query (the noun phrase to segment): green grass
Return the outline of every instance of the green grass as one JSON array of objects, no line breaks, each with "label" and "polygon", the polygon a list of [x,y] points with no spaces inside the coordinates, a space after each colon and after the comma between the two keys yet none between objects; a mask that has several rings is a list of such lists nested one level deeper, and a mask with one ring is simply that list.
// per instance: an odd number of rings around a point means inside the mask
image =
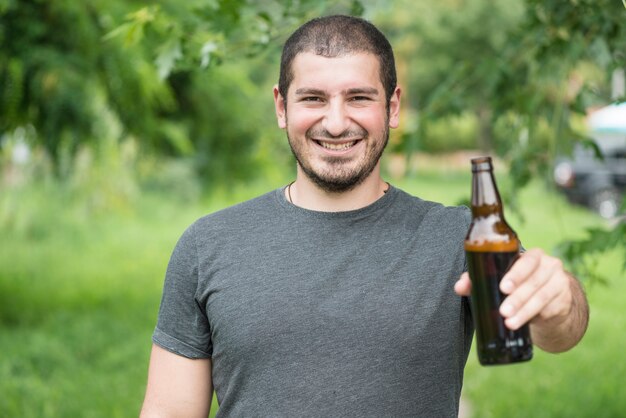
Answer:
[{"label": "green grass", "polygon": [[[212,197],[196,204],[180,203],[167,196],[143,196],[123,210],[102,211],[80,215],[52,192],[31,200],[40,204],[16,217],[19,228],[5,225],[0,238],[0,417],[136,417],[144,394],[151,335],[155,322],[165,268],[172,248],[186,226],[201,215],[259,194],[278,185],[256,185],[213,193]],[[587,337],[580,346],[568,353],[556,356],[537,352],[535,359],[528,364],[494,368],[480,367],[473,352],[467,366],[464,393],[476,417],[525,416],[611,417],[622,415],[626,407],[622,386],[626,368],[623,356],[626,337],[621,295],[626,292],[626,283],[622,276],[611,281],[609,287],[595,286],[588,290],[592,308],[592,321]],[[598,218],[580,208],[572,208],[535,185],[523,194],[525,223],[511,213],[509,219],[527,247],[540,246],[549,249],[562,239],[581,236],[583,227],[602,223]],[[469,176],[465,173],[437,173],[421,172],[415,178],[393,182],[411,193],[453,205],[469,195]],[[617,274],[620,260],[609,254],[601,265],[606,274]]]},{"label": "green grass", "polygon": [[165,198],[153,203],[159,210],[144,207],[131,214],[99,214],[92,220],[73,221],[67,217],[46,217],[46,210],[40,211],[41,218],[31,221],[25,232],[3,233],[0,239],[0,351],[0,416],[65,417],[121,417],[137,415],[145,384],[147,359],[163,274],[171,248],[181,230],[195,215],[194,211],[171,207],[164,211]]}]

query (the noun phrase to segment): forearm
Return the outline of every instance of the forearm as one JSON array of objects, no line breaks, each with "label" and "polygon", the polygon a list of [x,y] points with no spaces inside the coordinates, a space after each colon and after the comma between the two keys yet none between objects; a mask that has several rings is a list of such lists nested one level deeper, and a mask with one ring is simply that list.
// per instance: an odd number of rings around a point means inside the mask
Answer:
[{"label": "forearm", "polygon": [[574,347],[582,338],[586,331],[589,319],[589,306],[582,286],[576,278],[568,274],[570,280],[571,298],[572,298],[569,312],[563,316],[559,316],[548,319],[536,318],[530,323],[531,334],[534,344],[546,352],[557,353],[566,351]]}]

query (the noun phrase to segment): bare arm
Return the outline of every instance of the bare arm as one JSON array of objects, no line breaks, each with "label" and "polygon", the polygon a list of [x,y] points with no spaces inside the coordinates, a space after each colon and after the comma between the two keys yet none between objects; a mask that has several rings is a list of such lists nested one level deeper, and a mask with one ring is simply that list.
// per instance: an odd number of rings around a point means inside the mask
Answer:
[{"label": "bare arm", "polygon": [[[561,261],[546,254],[541,249],[532,249],[522,254],[500,283],[500,290],[507,295],[500,308],[500,313],[505,319],[507,327],[514,330],[529,322],[534,343],[544,351],[553,352],[563,352],[575,346],[582,338],[587,328],[589,316],[589,309],[585,295],[579,281],[564,270]],[[461,296],[470,296],[471,284],[468,274],[464,273],[455,286],[455,291]]]},{"label": "bare arm", "polygon": [[150,360],[147,389],[140,417],[145,418],[172,418],[181,417],[190,418],[199,417],[206,418],[210,411],[213,390],[211,375],[211,359],[189,359],[172,353],[156,345],[153,345]]}]

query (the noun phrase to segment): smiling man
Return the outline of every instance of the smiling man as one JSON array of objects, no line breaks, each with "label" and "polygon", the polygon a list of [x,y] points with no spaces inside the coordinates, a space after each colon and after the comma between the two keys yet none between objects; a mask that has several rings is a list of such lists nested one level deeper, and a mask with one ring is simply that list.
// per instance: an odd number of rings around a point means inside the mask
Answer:
[{"label": "smiling man", "polygon": [[[352,191],[366,181],[379,183],[379,188],[387,186],[380,181],[379,161],[388,140],[390,127],[397,127],[400,99],[400,88],[395,89],[388,104],[385,90],[379,75],[377,56],[367,53],[331,57],[305,52],[296,56],[291,65],[293,76],[290,87],[284,97],[277,86],[274,90],[274,95],[279,126],[287,131],[289,142],[298,164],[298,184],[291,187],[292,196],[308,196],[317,190],[337,194]],[[314,199],[311,203],[313,209],[324,209],[323,202]]]},{"label": "smiling man", "polygon": [[[379,161],[389,138],[389,129],[398,127],[401,91],[397,84],[393,52],[385,36],[369,22],[354,17],[332,16],[311,20],[289,37],[283,49],[279,82],[273,92],[278,126],[285,130],[298,166],[295,182],[254,199],[201,218],[187,229],[175,247],[169,264],[153,342],[146,395],[142,412],[143,417],[207,417],[214,390],[219,403],[218,416],[332,417],[457,417],[464,368],[474,331],[467,297],[471,289],[467,275],[463,243],[470,219],[468,209],[424,201],[393,187],[381,178]],[[548,351],[564,351],[574,346],[584,335],[588,316],[587,303],[578,281],[564,271],[559,261],[534,248],[522,255],[511,269],[501,291],[509,295],[502,311],[511,329],[530,321],[534,344]]]}]

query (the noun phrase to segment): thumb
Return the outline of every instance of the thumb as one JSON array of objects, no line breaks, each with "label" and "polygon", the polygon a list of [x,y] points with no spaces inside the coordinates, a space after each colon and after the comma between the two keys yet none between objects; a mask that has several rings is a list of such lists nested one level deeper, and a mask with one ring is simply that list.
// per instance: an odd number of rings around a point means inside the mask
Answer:
[{"label": "thumb", "polygon": [[460,296],[469,296],[471,291],[471,283],[468,272],[464,272],[460,277],[458,281],[455,283],[454,288],[455,292]]}]

